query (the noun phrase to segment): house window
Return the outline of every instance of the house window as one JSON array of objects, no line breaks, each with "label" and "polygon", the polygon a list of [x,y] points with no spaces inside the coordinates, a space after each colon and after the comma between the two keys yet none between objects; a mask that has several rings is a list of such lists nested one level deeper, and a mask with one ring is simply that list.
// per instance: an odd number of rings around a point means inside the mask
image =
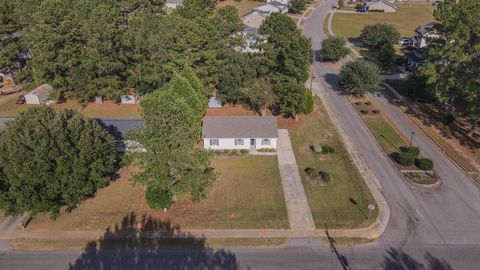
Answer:
[{"label": "house window", "polygon": [[244,139],[238,138],[235,139],[235,144],[236,146],[243,145],[244,145]]},{"label": "house window", "polygon": [[219,141],[218,138],[213,138],[209,140],[210,145],[213,146],[217,146],[219,145]]},{"label": "house window", "polygon": [[261,144],[264,145],[271,145],[271,140],[269,138],[266,138],[262,139],[262,140]]}]

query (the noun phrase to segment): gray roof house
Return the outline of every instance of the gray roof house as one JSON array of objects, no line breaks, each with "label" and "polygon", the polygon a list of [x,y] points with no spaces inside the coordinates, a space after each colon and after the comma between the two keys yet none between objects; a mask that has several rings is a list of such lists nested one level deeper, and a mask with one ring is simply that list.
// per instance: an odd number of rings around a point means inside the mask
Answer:
[{"label": "gray roof house", "polygon": [[249,149],[276,148],[278,136],[277,119],[273,116],[212,116],[203,118],[202,137],[205,149]]},{"label": "gray roof house", "polygon": [[372,1],[367,1],[365,4],[369,11],[374,10],[381,10],[384,12],[396,12],[397,7],[394,4],[384,0],[374,0]]}]

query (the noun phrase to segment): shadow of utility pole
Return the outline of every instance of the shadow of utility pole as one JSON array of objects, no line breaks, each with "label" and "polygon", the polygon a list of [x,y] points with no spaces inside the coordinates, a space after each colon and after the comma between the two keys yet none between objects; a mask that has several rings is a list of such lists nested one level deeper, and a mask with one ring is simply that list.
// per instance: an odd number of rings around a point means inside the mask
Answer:
[{"label": "shadow of utility pole", "polygon": [[329,235],[328,229],[326,224],[324,224],[325,228],[325,232],[330,244],[330,248],[332,252],[336,255],[341,265],[344,270],[350,270],[349,265],[346,257],[341,254],[337,249],[335,245],[336,243],[334,239]]}]

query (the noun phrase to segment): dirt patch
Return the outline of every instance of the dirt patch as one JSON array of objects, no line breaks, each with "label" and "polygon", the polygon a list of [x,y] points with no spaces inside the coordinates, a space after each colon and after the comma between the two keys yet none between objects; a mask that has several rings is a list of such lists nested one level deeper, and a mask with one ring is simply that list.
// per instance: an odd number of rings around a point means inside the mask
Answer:
[{"label": "dirt patch", "polygon": [[240,104],[226,104],[219,108],[208,108],[206,113],[205,116],[254,116],[258,114],[256,113],[245,106],[246,105]]}]

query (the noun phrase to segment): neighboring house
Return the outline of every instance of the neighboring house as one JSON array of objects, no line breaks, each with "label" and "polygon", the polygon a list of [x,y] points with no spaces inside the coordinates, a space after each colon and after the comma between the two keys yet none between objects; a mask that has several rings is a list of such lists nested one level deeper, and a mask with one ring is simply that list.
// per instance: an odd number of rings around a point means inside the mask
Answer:
[{"label": "neighboring house", "polygon": [[269,15],[274,12],[287,13],[289,9],[289,5],[288,4],[284,4],[277,1],[272,1],[265,4],[260,5],[254,8],[253,10],[259,11],[264,13],[268,13],[266,14]]},{"label": "neighboring house", "polygon": [[418,67],[423,66],[426,62],[426,61],[420,53],[421,52],[415,51],[410,51],[405,54],[405,66],[406,66],[411,69],[414,69]]},{"label": "neighboring house", "polygon": [[397,7],[392,3],[388,2],[384,0],[375,0],[373,1],[368,1],[364,4],[369,11],[375,10],[380,11],[380,10],[384,12],[389,12],[391,13],[396,12]]},{"label": "neighboring house", "polygon": [[43,84],[26,94],[24,95],[26,104],[39,104],[43,103],[48,100],[49,96],[53,91],[53,88],[48,84]]},{"label": "neighboring house", "polygon": [[203,121],[202,136],[205,149],[249,149],[276,148],[278,136],[277,121],[276,117],[272,116],[260,117],[262,116],[220,116],[218,117],[204,117]]},{"label": "neighboring house", "polygon": [[252,29],[259,29],[268,15],[267,13],[255,10],[253,10],[242,16],[242,18],[241,19],[245,26]]},{"label": "neighboring house", "polygon": [[222,107],[222,103],[220,102],[216,96],[213,96],[208,99],[208,107],[211,108],[220,108]]},{"label": "neighboring house", "polygon": [[235,51],[247,53],[260,53],[261,51],[260,47],[258,46],[267,42],[267,39],[265,35],[263,35],[259,34],[259,29],[253,28],[246,26],[245,29],[238,35],[241,35],[243,39],[243,44],[234,48]]},{"label": "neighboring house", "polygon": [[165,4],[165,8],[167,9],[167,12],[170,12],[177,8],[183,4],[183,0],[167,0]]},{"label": "neighboring house", "polygon": [[422,25],[416,28],[415,30],[415,34],[413,39],[414,41],[414,45],[418,48],[422,48],[427,47],[429,42],[433,39],[439,38],[439,33],[435,30],[433,22],[432,24]]},{"label": "neighboring house", "polygon": [[266,0],[266,3],[279,3],[283,5],[289,6],[290,4],[290,0]]},{"label": "neighboring house", "polygon": [[0,84],[7,85],[14,84],[14,76],[12,74],[0,73]]}]

